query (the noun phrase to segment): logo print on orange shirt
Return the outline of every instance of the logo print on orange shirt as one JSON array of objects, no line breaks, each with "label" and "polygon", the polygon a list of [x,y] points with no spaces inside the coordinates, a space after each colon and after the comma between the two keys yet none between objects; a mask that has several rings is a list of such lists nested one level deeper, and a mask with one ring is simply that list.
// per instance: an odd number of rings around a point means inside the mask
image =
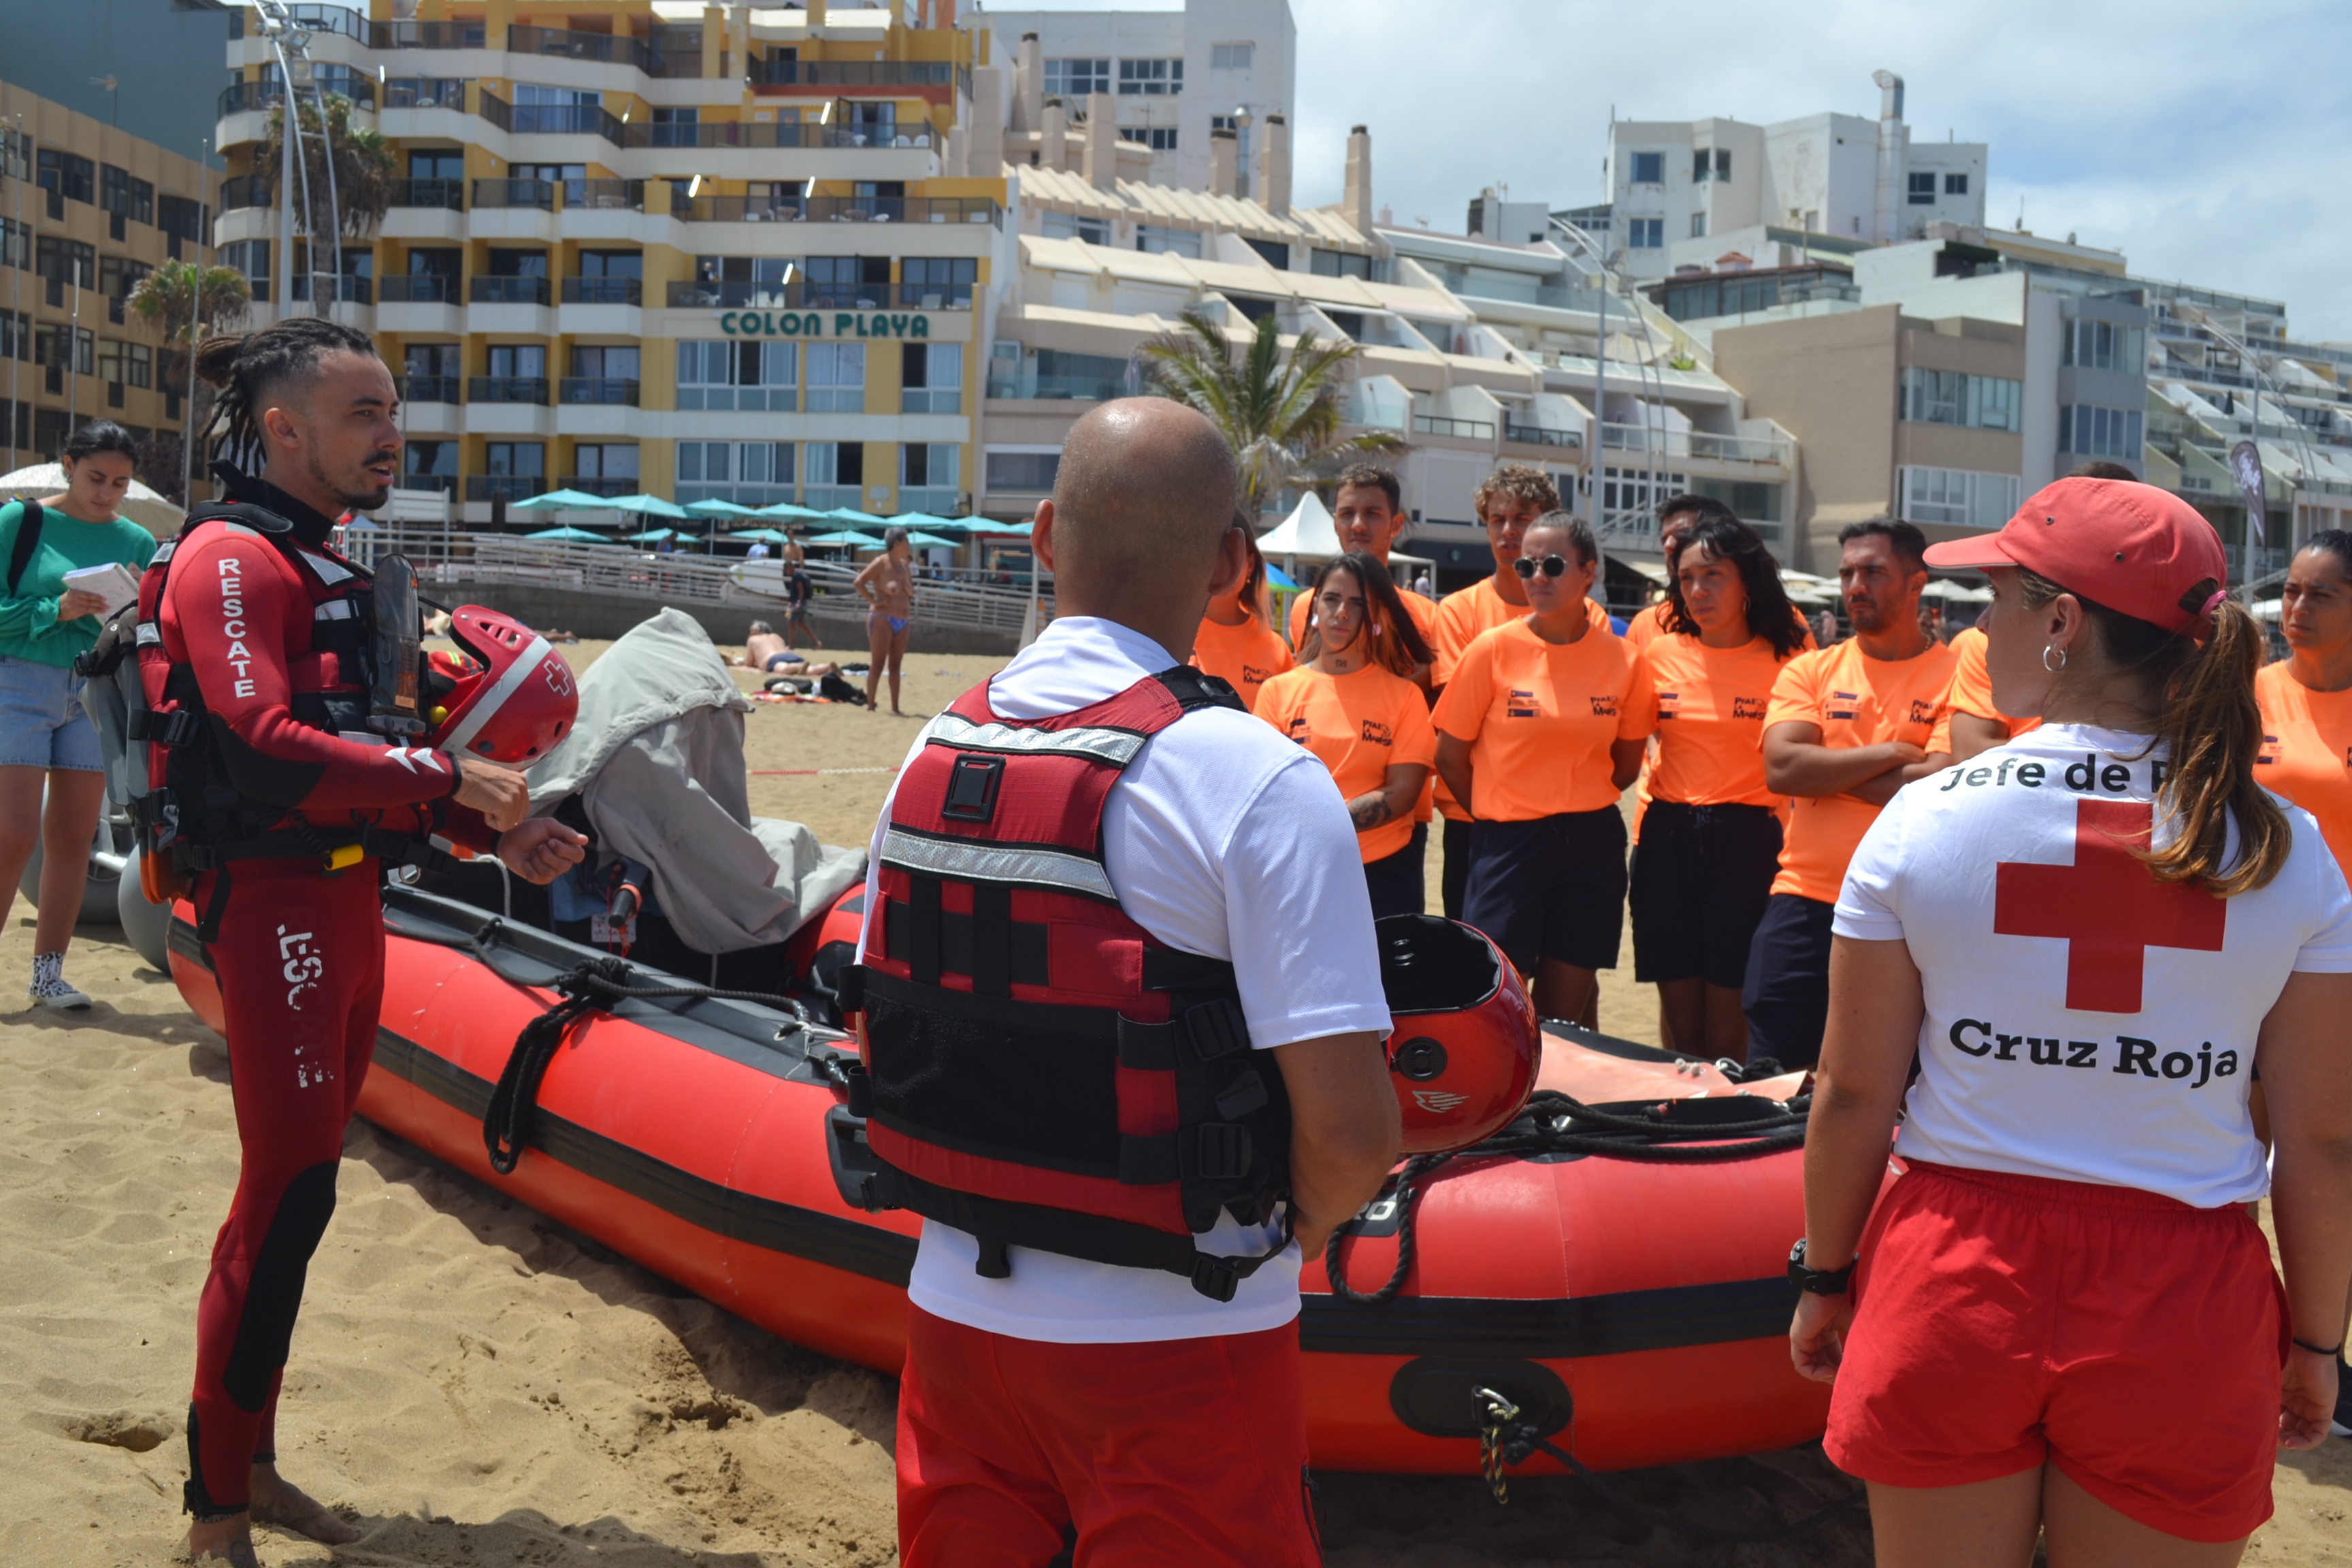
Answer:
[{"label": "logo print on orange shirt", "polygon": [[1242,678],[1244,685],[1260,685],[1269,679],[1271,672],[1266,669],[1249,665],[1245,661],[1242,669]]},{"label": "logo print on orange shirt", "polygon": [[[2279,761],[2281,751],[2278,736],[2266,733],[2262,737],[2262,743],[2253,765],[2260,766],[2275,764]],[[2347,766],[2352,766],[2352,748],[2347,748]]]},{"label": "logo print on orange shirt", "polygon": [[1679,717],[1679,692],[1661,690],[1656,693],[1657,708],[1656,718],[1662,721]]},{"label": "logo print on orange shirt", "polygon": [[1740,696],[1734,698],[1732,716],[1735,720],[1748,720],[1761,721],[1765,716],[1767,705],[1764,699]]},{"label": "logo print on orange shirt", "polygon": [[[1859,718],[1858,706],[1861,700],[1859,694],[1832,690],[1831,697],[1831,704],[1826,715],[1828,719],[1851,721]],[[1839,704],[1844,705],[1842,710]]]},{"label": "logo print on orange shirt", "polygon": [[1389,725],[1370,720],[1364,720],[1361,725],[1361,738],[1368,742],[1389,746],[1393,744],[1392,731]]},{"label": "logo print on orange shirt", "polygon": [[1994,930],[1997,933],[2066,939],[2068,943],[2066,1005],[2070,1010],[2135,1014],[2142,1010],[2147,949],[2157,946],[2220,952],[2224,945],[2227,902],[2191,886],[2158,883],[2127,846],[2146,842],[2152,829],[2152,805],[2147,802],[2078,800],[2073,865],[1999,862]]},{"label": "logo print on orange shirt", "polygon": [[1507,695],[1506,718],[1537,718],[1541,717],[1535,693],[1530,689],[1510,689]]},{"label": "logo print on orange shirt", "polygon": [[1933,726],[1937,703],[1916,698],[1911,700],[1909,710],[1909,722],[1919,725]]},{"label": "logo print on orange shirt", "polygon": [[1594,717],[1612,718],[1617,716],[1617,699],[1612,695],[1596,695],[1590,699],[1592,712]]}]

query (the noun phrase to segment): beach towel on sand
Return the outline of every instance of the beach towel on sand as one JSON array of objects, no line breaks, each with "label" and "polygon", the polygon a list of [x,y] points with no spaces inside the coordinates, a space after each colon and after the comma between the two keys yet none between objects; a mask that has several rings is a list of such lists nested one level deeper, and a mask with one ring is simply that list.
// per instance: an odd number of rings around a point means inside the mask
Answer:
[{"label": "beach towel on sand", "polygon": [[550,815],[568,795],[580,795],[602,848],[651,867],[655,897],[682,940],[700,952],[724,953],[782,942],[865,876],[866,851],[821,845],[806,826],[749,814],[743,715],[751,710],[699,623],[671,607],[633,628],[579,678],[580,714],[572,733],[528,773],[533,815]]}]

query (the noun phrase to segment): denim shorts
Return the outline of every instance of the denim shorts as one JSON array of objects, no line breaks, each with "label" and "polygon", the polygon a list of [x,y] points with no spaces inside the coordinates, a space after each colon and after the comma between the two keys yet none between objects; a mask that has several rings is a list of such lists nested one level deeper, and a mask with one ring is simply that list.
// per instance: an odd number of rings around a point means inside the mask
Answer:
[{"label": "denim shorts", "polygon": [[0,654],[0,765],[101,773],[103,765],[98,731],[79,700],[86,681],[70,669]]}]

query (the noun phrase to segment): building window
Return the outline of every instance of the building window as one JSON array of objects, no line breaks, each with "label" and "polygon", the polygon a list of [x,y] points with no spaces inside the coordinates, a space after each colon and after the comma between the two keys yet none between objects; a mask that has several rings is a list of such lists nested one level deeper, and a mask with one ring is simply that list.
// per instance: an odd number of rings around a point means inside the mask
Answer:
[{"label": "building window", "polygon": [[152,383],[152,350],[149,344],[106,339],[98,345],[96,361],[97,374],[100,380],[147,389]]},{"label": "building window", "polygon": [[807,344],[807,411],[813,413],[865,411],[866,344],[822,342]]},{"label": "building window", "polygon": [[37,270],[45,279],[82,289],[94,289],[96,285],[96,251],[91,245],[42,234],[37,240]]},{"label": "building window", "polygon": [[1969,194],[1969,175],[1965,173],[1948,173],[1944,175],[1943,189],[1944,195],[1964,196]]},{"label": "building window", "polygon": [[1212,44],[1212,68],[1219,70],[1251,70],[1254,67],[1254,42],[1230,42]]},{"label": "building window", "polygon": [[33,139],[29,133],[21,133],[12,129],[0,130],[0,177],[26,180],[31,179]]},{"label": "building window", "polygon": [[987,489],[991,493],[1050,494],[1057,476],[1059,453],[991,450],[984,455]]},{"label": "building window", "polygon": [[[1647,517],[1655,503],[1684,492],[1688,488],[1684,475],[1653,472],[1644,468],[1603,467],[1602,475],[1604,512],[1630,511]],[[1564,494],[1572,486],[1573,480],[1564,476],[1558,478]]]},{"label": "building window", "polygon": [[709,410],[740,409],[789,412],[795,408],[800,344],[787,342],[680,340],[677,345],[677,384],[676,406],[680,409]]},{"label": "building window", "polygon": [[1316,248],[1310,253],[1310,269],[1314,275],[1332,277],[1349,277],[1370,280],[1372,275],[1372,259],[1369,256]]},{"label": "building window", "polygon": [[1663,184],[1664,181],[1664,153],[1661,152],[1635,152],[1631,156],[1632,174],[1631,183],[1636,184]]},{"label": "building window", "polygon": [[1630,218],[1628,224],[1628,245],[1633,248],[1663,248],[1663,218]]},{"label": "building window", "polygon": [[30,317],[26,313],[0,310],[0,360],[26,361],[31,356],[31,334]]},{"label": "building window", "polygon": [[792,500],[796,464],[795,447],[789,442],[680,441],[676,447],[674,496],[680,505],[709,500],[722,500],[747,506],[763,506]]},{"label": "building window", "polygon": [[2021,430],[2021,382],[2012,379],[1983,376],[1914,366],[1904,370],[1900,418],[1909,421],[1958,426],[2015,433]]},{"label": "building window", "polygon": [[2079,318],[2068,323],[2062,336],[2062,364],[2084,368],[2117,371],[2137,375],[2145,374],[2144,329],[2105,321]]},{"label": "building window", "polygon": [[1139,59],[1122,58],[1119,62],[1118,92],[1122,95],[1171,96],[1181,94],[1183,89],[1183,61],[1180,58],[1153,58]]},{"label": "building window", "polygon": [[804,300],[811,306],[867,310],[881,308],[888,302],[890,258],[887,257],[836,257],[816,256],[805,258]]},{"label": "building window", "polygon": [[110,299],[126,298],[152,268],[146,263],[127,258],[107,255],[100,258],[99,265],[99,292]]},{"label": "building window", "polygon": [[1781,521],[1780,486],[1768,483],[1699,479],[1692,481],[1692,492],[1725,503],[1740,518],[1754,522],[1778,523]]},{"label": "building window", "polygon": [[902,414],[958,414],[961,412],[962,345],[955,343],[908,343],[901,345]]},{"label": "building window", "polygon": [[1288,270],[1290,258],[1290,247],[1286,242],[1265,240],[1244,236],[1244,243],[1276,269]]},{"label": "building window", "polygon": [[546,348],[544,344],[491,344],[487,351],[487,374],[489,378],[504,380],[543,380],[546,374]]},{"label": "building window", "polygon": [[1935,174],[1915,172],[1908,174],[1908,205],[1933,205],[1937,196],[1937,179]]},{"label": "building window", "polygon": [[808,442],[806,448],[804,504],[821,509],[845,506],[856,507],[865,498],[865,446],[858,442]]},{"label": "building window", "polygon": [[2020,502],[2020,478],[2014,475],[1906,466],[1903,470],[1901,516],[1913,522],[1998,529],[2013,515]]},{"label": "building window", "polygon": [[100,205],[104,210],[142,224],[152,225],[154,207],[154,188],[151,183],[133,177],[125,170],[110,164],[101,164],[100,169]]},{"label": "building window", "polygon": [[1693,150],[1693,183],[1727,182],[1731,178],[1731,154],[1728,149],[1701,149]]},{"label": "building window", "polygon": [[1174,151],[1178,145],[1178,130],[1173,127],[1122,127],[1119,131],[1120,140],[1143,145],[1155,152]]},{"label": "building window", "polygon": [[[899,484],[901,489],[900,503],[906,510],[930,510],[938,514],[942,508],[954,506],[959,489],[960,447],[951,443],[929,444],[908,443],[901,447]],[[930,492],[919,504],[906,492],[910,490]]]},{"label": "building window", "polygon": [[493,477],[540,479],[544,479],[544,444],[540,442],[494,442],[486,444],[487,472]]},{"label": "building window", "polygon": [[41,148],[37,153],[38,185],[54,198],[88,203],[93,202],[96,166],[92,161],[53,148]]},{"label": "building window", "polygon": [[247,279],[250,296],[255,301],[268,301],[270,298],[271,242],[264,240],[228,243],[219,247],[218,254],[220,264],[240,273]]},{"label": "building window", "polygon": [[33,232],[29,225],[20,224],[12,219],[0,218],[0,266],[12,267],[20,270],[29,269],[32,264]]},{"label": "building window", "polygon": [[1110,61],[1106,58],[1068,58],[1045,59],[1044,94],[1048,97],[1060,96],[1066,100],[1111,91]]},{"label": "building window", "polygon": [[1109,224],[1107,220],[1048,210],[1041,216],[1041,231],[1045,237],[1075,238],[1090,245],[1108,247],[1111,243]]},{"label": "building window", "polygon": [[2142,456],[2142,411],[2084,405],[2069,405],[2059,407],[2059,450],[2082,455],[2139,461]]},{"label": "building window", "polygon": [[1691,215],[1690,225],[1690,237],[1703,237],[1706,232],[1706,214],[1703,212],[1696,212]]},{"label": "building window", "polygon": [[462,443],[455,440],[409,439],[404,447],[404,489],[451,490],[460,473],[459,462]]},{"label": "building window", "polygon": [[633,445],[604,445],[587,444],[575,447],[575,478],[628,481],[633,489],[639,478],[639,448]]},{"label": "building window", "polygon": [[908,258],[902,259],[899,304],[926,310],[969,306],[976,282],[977,259],[971,258]]}]

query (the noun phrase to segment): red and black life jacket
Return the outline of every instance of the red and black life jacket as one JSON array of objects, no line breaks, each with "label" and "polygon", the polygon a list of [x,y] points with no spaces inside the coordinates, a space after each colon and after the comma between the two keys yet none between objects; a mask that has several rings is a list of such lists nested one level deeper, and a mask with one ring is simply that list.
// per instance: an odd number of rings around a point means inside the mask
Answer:
[{"label": "red and black life jacket", "polygon": [[877,1163],[877,1206],[906,1208],[979,1237],[981,1275],[1007,1276],[1006,1246],[1018,1245],[1103,1263],[1174,1272],[1221,1301],[1265,1259],[1204,1254],[1193,1241],[1227,1211],[1244,1225],[1266,1224],[1288,1193],[1289,1105],[1275,1062],[1251,1048],[1231,964],[1165,946],[1122,910],[1103,863],[1103,813],[1110,789],[1151,737],[1194,709],[1241,704],[1227,683],[1184,667],[1143,680],[1110,700],[1049,720],[1007,720],[992,711],[983,682],[930,724],[923,750],[900,777],[882,846],[878,891],[850,1005],[863,1006],[866,1080],[854,1092]]}]

